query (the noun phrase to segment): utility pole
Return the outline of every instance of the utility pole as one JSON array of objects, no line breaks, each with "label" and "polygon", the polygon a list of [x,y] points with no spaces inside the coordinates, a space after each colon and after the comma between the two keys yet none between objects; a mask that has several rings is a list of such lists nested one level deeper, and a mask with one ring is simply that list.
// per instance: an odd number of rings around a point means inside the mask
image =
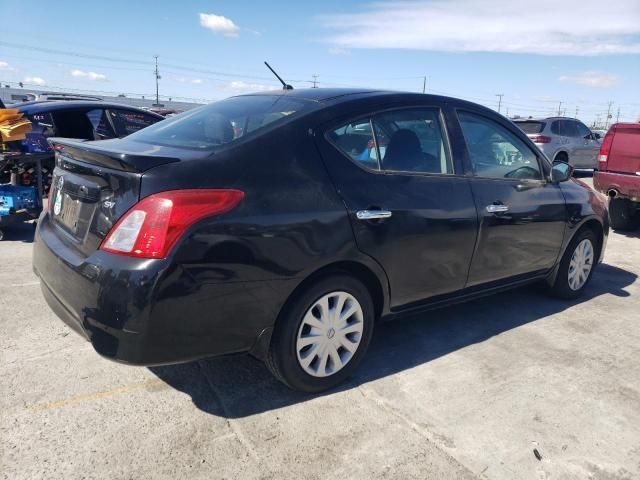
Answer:
[{"label": "utility pole", "polygon": [[619,123],[620,113],[620,107],[618,107],[617,112],[616,119],[616,123]]},{"label": "utility pole", "polygon": [[312,75],[313,79],[313,84],[312,88],[318,88],[317,84],[317,80],[319,76],[318,74],[314,74]]},{"label": "utility pole", "polygon": [[427,77],[425,76],[423,76],[423,87],[422,92],[423,94],[426,93],[426,83]]},{"label": "utility pole", "polygon": [[557,116],[561,116],[561,111],[562,103],[564,102],[560,101],[558,107]]},{"label": "utility pole", "polygon": [[507,106],[506,111],[506,116],[508,119],[509,115],[509,109]]},{"label": "utility pole", "polygon": [[605,120],[605,130],[608,130],[609,124],[609,120],[612,116],[611,115],[611,108],[613,104],[613,101],[609,101],[607,113],[607,116]]},{"label": "utility pole", "polygon": [[154,56],[155,60],[155,72],[156,92],[156,106],[160,106],[159,97],[159,82],[158,82],[161,77],[159,74],[158,67],[158,56],[156,55]]},{"label": "utility pole", "polygon": [[577,105],[575,111],[575,117],[573,117],[577,119],[578,118],[579,108]]},{"label": "utility pole", "polygon": [[494,94],[499,98],[498,109],[498,113],[500,113],[501,109],[502,97],[505,95],[503,94]]}]

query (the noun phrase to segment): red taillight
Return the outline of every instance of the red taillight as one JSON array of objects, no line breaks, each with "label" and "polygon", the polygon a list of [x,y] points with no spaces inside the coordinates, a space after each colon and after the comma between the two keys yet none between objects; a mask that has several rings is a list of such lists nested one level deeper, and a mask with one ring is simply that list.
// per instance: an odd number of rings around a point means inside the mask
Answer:
[{"label": "red taillight", "polygon": [[540,143],[544,144],[552,142],[551,141],[551,137],[543,135],[536,135],[530,137],[533,142],[536,143]]},{"label": "red taillight", "polygon": [[599,162],[599,170],[605,170],[607,165],[608,157],[612,146],[615,129],[615,125],[609,129],[604,138],[601,145],[598,158]]},{"label": "red taillight", "polygon": [[145,258],[164,258],[186,229],[203,218],[227,212],[237,206],[244,196],[242,191],[230,189],[192,189],[161,192],[145,198],[132,207],[112,228],[100,246],[101,250],[116,254]]}]

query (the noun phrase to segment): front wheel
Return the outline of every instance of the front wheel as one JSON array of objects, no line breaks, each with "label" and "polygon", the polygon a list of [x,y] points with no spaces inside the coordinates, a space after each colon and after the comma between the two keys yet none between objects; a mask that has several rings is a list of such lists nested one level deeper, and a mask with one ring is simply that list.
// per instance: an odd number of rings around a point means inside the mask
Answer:
[{"label": "front wheel", "polygon": [[586,228],[577,233],[565,251],[560,263],[556,278],[551,288],[551,293],[558,297],[568,299],[576,298],[581,295],[590,280],[597,261],[597,252],[596,248],[597,242],[595,234],[591,229]]},{"label": "front wheel", "polygon": [[342,274],[337,274],[324,277],[296,296],[286,308],[276,324],[267,359],[267,365],[275,377],[293,389],[308,392],[319,392],[333,387],[341,383],[353,373],[367,350],[372,334],[375,315],[371,296],[366,287],[355,278]]}]

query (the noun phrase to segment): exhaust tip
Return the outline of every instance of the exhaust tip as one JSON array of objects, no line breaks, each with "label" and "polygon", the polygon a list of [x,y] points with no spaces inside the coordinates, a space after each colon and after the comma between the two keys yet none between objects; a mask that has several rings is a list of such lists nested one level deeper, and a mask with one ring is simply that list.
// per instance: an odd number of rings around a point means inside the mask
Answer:
[{"label": "exhaust tip", "polygon": [[607,193],[610,198],[614,198],[617,197],[618,193],[617,190],[613,189],[609,189]]}]

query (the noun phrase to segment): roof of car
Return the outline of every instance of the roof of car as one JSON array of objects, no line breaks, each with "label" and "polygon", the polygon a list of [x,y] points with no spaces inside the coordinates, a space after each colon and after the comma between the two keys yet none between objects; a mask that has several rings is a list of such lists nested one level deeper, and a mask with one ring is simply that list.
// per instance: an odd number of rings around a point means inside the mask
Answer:
[{"label": "roof of car", "polygon": [[57,110],[77,109],[88,108],[112,108],[125,109],[147,114],[161,118],[163,116],[133,106],[109,102],[85,100],[46,100],[42,101],[36,101],[28,102],[12,105],[12,108],[17,108],[23,113],[30,114],[46,112]]},{"label": "roof of car", "polygon": [[552,117],[531,117],[533,118],[524,117],[512,119],[514,123],[515,122],[519,122],[536,121],[536,122],[554,120],[562,119],[563,120],[577,120],[576,118],[570,117],[554,116],[550,116]]},{"label": "roof of car", "polygon": [[305,89],[281,90],[275,90],[239,95],[240,96],[261,96],[265,95],[278,96],[288,96],[318,103],[340,103],[367,97],[395,96],[398,97],[415,97],[428,98],[439,101],[454,101],[460,104],[477,105],[467,101],[458,98],[445,96],[402,91],[346,88],[307,88]]}]

